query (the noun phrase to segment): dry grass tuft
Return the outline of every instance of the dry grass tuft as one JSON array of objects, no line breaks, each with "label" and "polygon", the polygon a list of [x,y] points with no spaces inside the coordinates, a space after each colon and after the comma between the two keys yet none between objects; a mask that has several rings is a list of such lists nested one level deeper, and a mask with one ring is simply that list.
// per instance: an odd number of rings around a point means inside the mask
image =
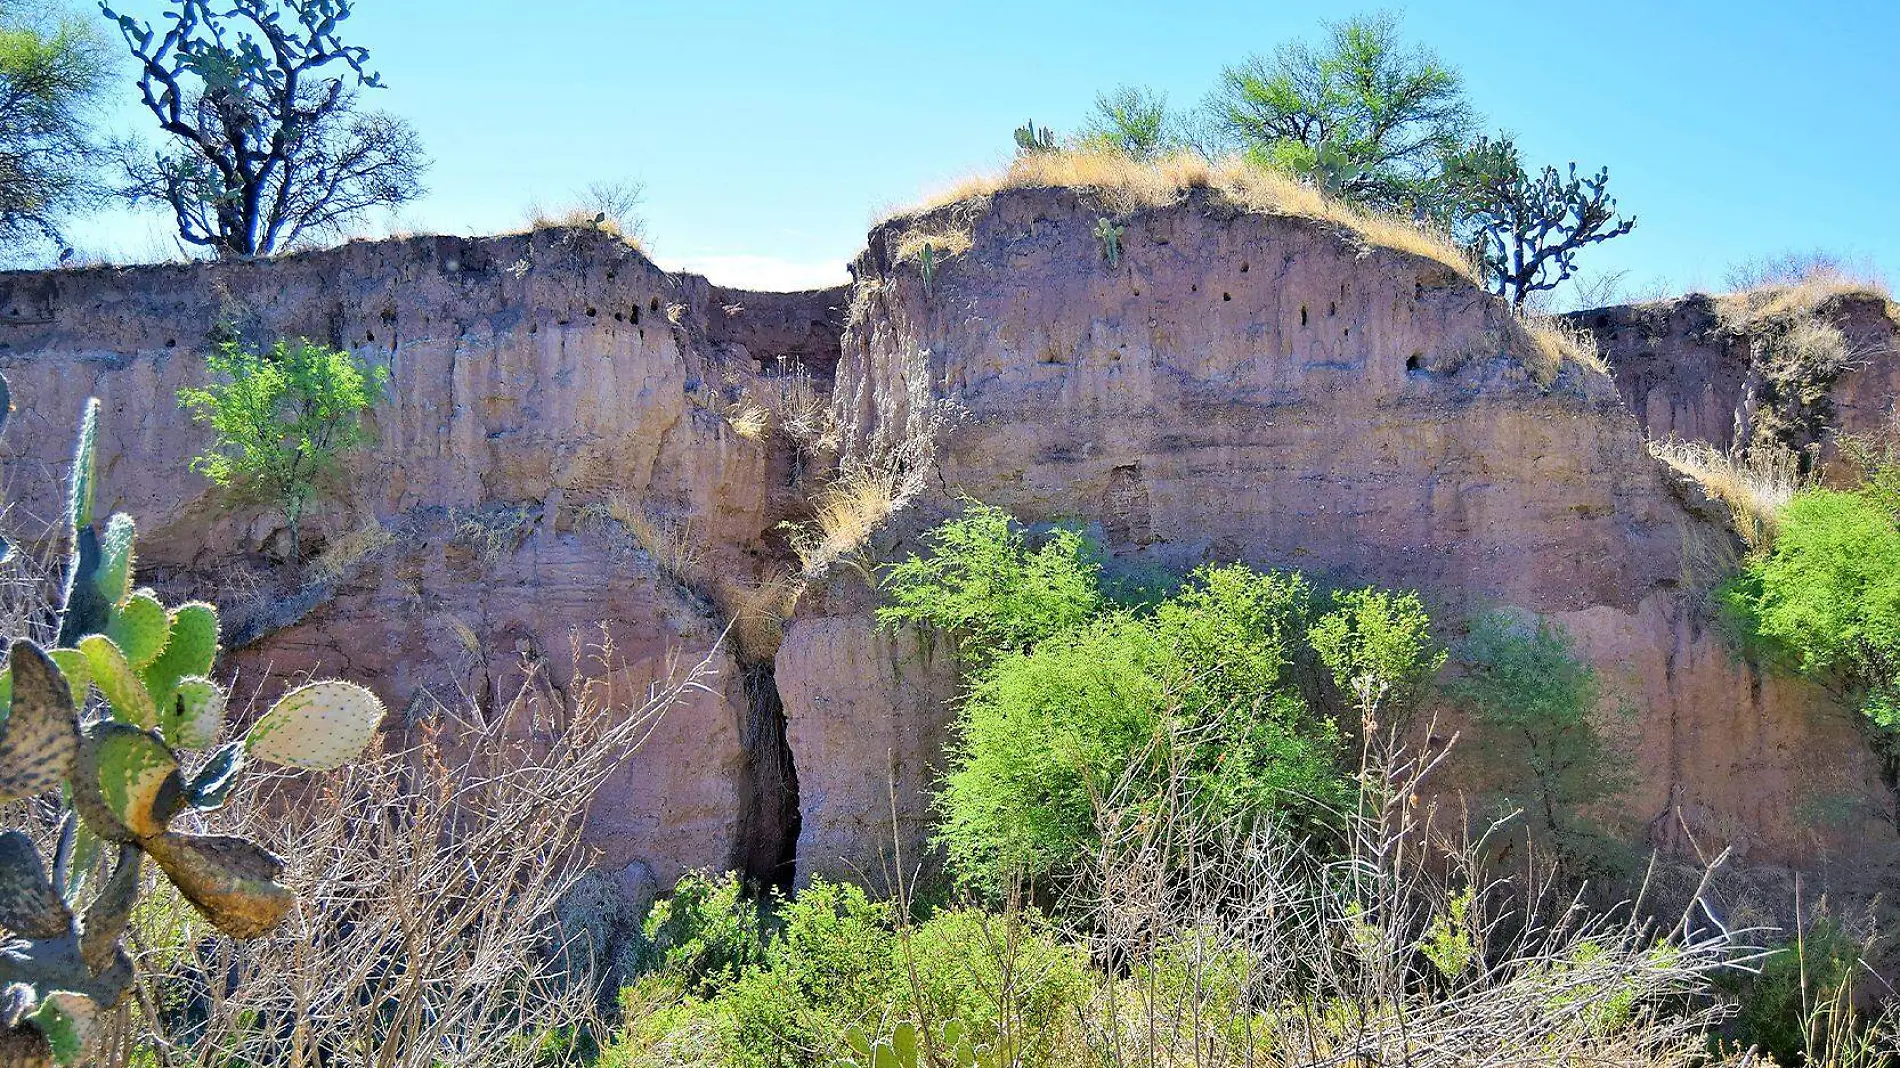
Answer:
[{"label": "dry grass tuft", "polygon": [[472,509],[456,509],[451,511],[450,518],[454,528],[454,542],[472,549],[483,567],[492,567],[515,552],[532,531],[537,520],[536,510],[526,505],[501,505]]},{"label": "dry grass tuft", "polygon": [[973,232],[966,226],[946,224],[941,226],[918,227],[906,231],[896,242],[894,256],[898,262],[917,262],[921,260],[924,248],[929,245],[934,257],[939,259],[957,255],[968,250],[973,243]]},{"label": "dry grass tuft", "polygon": [[726,419],[736,433],[749,440],[762,440],[770,428],[770,414],[766,408],[754,402],[748,397],[743,397],[726,412]]},{"label": "dry grass tuft", "polygon": [[908,495],[904,479],[891,468],[864,467],[846,473],[816,493],[811,500],[813,517],[811,526],[797,528],[790,539],[808,577],[860,549],[878,527],[895,512]]},{"label": "dry grass tuft", "polygon": [[1318,189],[1286,174],[1250,164],[1235,156],[1212,161],[1193,153],[1179,153],[1152,161],[1138,161],[1116,151],[1085,148],[1019,155],[1001,173],[971,176],[927,198],[922,204],[896,214],[907,217],[1016,188],[1073,188],[1091,191],[1109,210],[1121,214],[1175,203],[1191,189],[1212,188],[1241,210],[1314,219],[1341,225],[1369,244],[1430,258],[1475,281],[1479,274],[1468,256],[1448,235],[1409,220],[1372,211],[1328,197]]},{"label": "dry grass tuft", "polygon": [[696,589],[704,583],[706,576],[703,548],[696,543],[691,518],[681,519],[644,507],[623,495],[614,494],[602,506],[607,517],[618,523],[651,559],[662,574],[680,585]]},{"label": "dry grass tuft", "polygon": [[741,660],[753,662],[771,661],[783,639],[784,626],[805,587],[790,575],[776,572],[754,582],[721,580],[716,586],[713,597],[730,621],[729,633]]},{"label": "dry grass tuft", "polygon": [[1532,341],[1541,359],[1534,369],[1539,380],[1546,384],[1554,380],[1564,363],[1571,362],[1608,375],[1610,370],[1600,351],[1593,333],[1585,328],[1554,317],[1519,312],[1516,318]]},{"label": "dry grass tuft", "polygon": [[1900,319],[1900,307],[1895,306],[1891,292],[1881,279],[1855,274],[1835,265],[1822,265],[1790,281],[1772,281],[1715,298],[1717,310],[1725,326],[1738,332],[1750,333],[1766,321],[1815,317],[1829,301],[1846,296],[1872,296],[1887,302],[1890,316]]},{"label": "dry grass tuft", "polygon": [[1751,551],[1762,552],[1771,547],[1782,510],[1804,486],[1796,454],[1783,450],[1759,447],[1742,456],[1725,453],[1704,442],[1673,439],[1649,442],[1649,452],[1672,468],[1695,479],[1709,495],[1729,505],[1738,532]]},{"label": "dry grass tuft", "polygon": [[394,542],[394,533],[373,518],[333,540],[307,565],[311,580],[321,583],[336,582],[361,561]]},{"label": "dry grass tuft", "polygon": [[803,367],[784,357],[779,357],[777,373],[758,380],[758,386],[769,394],[765,402],[772,413],[780,430],[797,445],[811,451],[835,445],[836,429],[831,420],[829,396]]}]

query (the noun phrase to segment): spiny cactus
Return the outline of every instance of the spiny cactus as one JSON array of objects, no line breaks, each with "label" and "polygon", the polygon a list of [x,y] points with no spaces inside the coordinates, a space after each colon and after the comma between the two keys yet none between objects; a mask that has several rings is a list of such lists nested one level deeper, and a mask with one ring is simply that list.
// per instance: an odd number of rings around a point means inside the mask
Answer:
[{"label": "spiny cactus", "polygon": [[930,294],[933,288],[935,268],[935,251],[932,243],[925,241],[920,256],[920,272],[926,295]]},{"label": "spiny cactus", "polygon": [[1103,253],[1111,270],[1117,268],[1121,254],[1121,238],[1125,228],[1115,225],[1108,217],[1099,217],[1093,233],[1102,245]]},{"label": "spiny cactus", "polygon": [[1057,148],[1053,131],[1047,127],[1038,128],[1032,120],[1014,130],[1014,139],[1019,153],[1026,154],[1053,151]]},{"label": "spiny cactus", "polygon": [[[73,1063],[84,1057],[99,1013],[117,1007],[132,986],[131,962],[118,944],[138,894],[142,859],[148,856],[216,928],[236,938],[258,937],[276,927],[292,903],[290,891],[276,881],[285,865],[269,851],[244,839],[173,831],[171,821],[186,809],[213,810],[225,804],[251,758],[298,768],[333,769],[362,752],[385,713],[382,704],[362,686],[333,680],[308,684],[283,697],[246,735],[199,760],[189,775],[183,752],[210,748],[224,735],[227,694],[211,679],[219,650],[217,612],[208,604],[192,603],[168,610],[150,590],[135,590],[136,525],[128,515],[112,515],[101,538],[93,520],[99,409],[96,399],[85,408],[68,496],[69,550],[57,648],[47,651],[27,639],[13,642],[0,681],[0,802],[38,796],[63,786],[70,806],[50,874],[29,839],[18,831],[0,834],[0,924],[17,937],[0,949],[0,1042],[37,1044],[31,1061]],[[118,858],[83,913],[75,904],[109,842]],[[88,696],[96,689],[105,708],[89,712]],[[4,424],[6,384],[0,377],[0,425]]]},{"label": "spiny cactus", "polygon": [[908,1021],[897,1024],[889,1037],[871,1040],[860,1027],[852,1027],[846,1032],[845,1041],[852,1053],[833,1062],[831,1068],[1001,1068],[1001,1060],[990,1044],[978,1043],[960,1021],[953,1019],[945,1023],[927,1047],[923,1030]]}]

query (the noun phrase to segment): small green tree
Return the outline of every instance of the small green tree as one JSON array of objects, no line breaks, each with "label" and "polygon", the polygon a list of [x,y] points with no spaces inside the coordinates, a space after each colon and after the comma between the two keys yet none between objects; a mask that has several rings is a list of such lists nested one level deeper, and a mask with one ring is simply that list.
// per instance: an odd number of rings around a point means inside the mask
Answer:
[{"label": "small green tree", "polygon": [[282,509],[288,526],[292,561],[300,557],[300,521],[325,477],[339,469],[342,457],[372,440],[360,416],[381,398],[387,374],[382,368],[371,369],[344,350],[333,350],[301,338],[277,343],[260,353],[235,340],[220,343],[206,360],[213,384],[179,391],[179,400],[198,422],[210,425],[216,437],[212,447],[194,459],[191,466],[218,485],[252,488]]},{"label": "small green tree", "polygon": [[[1352,698],[1368,737],[1379,725],[1379,718],[1409,717],[1447,658],[1446,650],[1434,639],[1429,615],[1417,593],[1368,587],[1335,594],[1331,608],[1309,630],[1307,640],[1341,692]],[[1401,718],[1391,725],[1403,727]]]},{"label": "small green tree", "polygon": [[1465,141],[1473,121],[1460,74],[1428,50],[1404,47],[1398,17],[1387,12],[1329,24],[1326,43],[1316,48],[1302,41],[1283,44],[1269,56],[1257,56],[1225,69],[1210,104],[1215,121],[1257,161],[1307,175],[1345,196],[1385,207],[1416,211],[1431,202],[1443,157]]},{"label": "small green tree", "polygon": [[1474,747],[1493,784],[1508,802],[1524,809],[1557,849],[1575,860],[1599,837],[1579,821],[1578,809],[1621,793],[1624,783],[1616,771],[1613,750],[1591,720],[1603,692],[1594,669],[1574,654],[1571,636],[1558,624],[1540,620],[1533,628],[1501,613],[1477,619],[1459,653],[1466,673],[1449,684],[1450,692],[1470,706],[1479,733]]},{"label": "small green tree", "polygon": [[1616,200],[1607,194],[1608,168],[1592,176],[1580,176],[1573,162],[1565,174],[1549,165],[1533,176],[1525,167],[1511,138],[1481,139],[1448,157],[1444,177],[1456,227],[1476,248],[1484,272],[1497,293],[1522,308],[1536,292],[1552,290],[1575,273],[1575,260],[1582,248],[1627,234],[1637,225],[1635,217],[1619,218]]},{"label": "small green tree", "polygon": [[94,201],[100,192],[92,173],[99,151],[92,124],[111,75],[105,40],[90,23],[37,2],[0,4],[0,237],[17,250],[60,239],[60,221]]},{"label": "small green tree", "polygon": [[1141,86],[1123,85],[1110,92],[1097,93],[1091,112],[1080,128],[1080,139],[1083,146],[1106,148],[1121,152],[1134,159],[1147,160],[1158,158],[1185,146],[1185,142],[1177,127],[1176,117],[1169,109],[1165,94]]}]

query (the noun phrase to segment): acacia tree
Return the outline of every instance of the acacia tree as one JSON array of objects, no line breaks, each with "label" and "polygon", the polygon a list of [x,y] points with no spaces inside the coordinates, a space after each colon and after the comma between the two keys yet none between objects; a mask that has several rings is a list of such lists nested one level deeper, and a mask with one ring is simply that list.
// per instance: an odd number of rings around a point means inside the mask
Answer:
[{"label": "acacia tree", "polygon": [[92,134],[91,118],[111,75],[104,41],[91,25],[75,17],[41,9],[32,4],[0,4],[0,239],[16,249],[43,241],[59,242],[61,218],[91,203],[98,190],[90,172],[100,152]]},{"label": "acacia tree", "polygon": [[215,7],[210,0],[172,0],[165,32],[116,11],[104,0],[100,9],[115,21],[141,69],[138,83],[143,103],[170,138],[171,149],[127,159],[128,195],[135,201],[154,199],[170,207],[183,240],[226,257],[266,255],[312,237],[334,233],[375,207],[405,204],[421,195],[426,160],[412,127],[398,117],[359,109],[358,89],[382,87],[363,47],[344,43],[337,28],[351,15],[350,0],[233,0]]},{"label": "acacia tree", "polygon": [[1574,274],[1577,254],[1584,248],[1631,232],[1637,219],[1618,217],[1616,200],[1607,194],[1608,168],[1592,176],[1579,176],[1575,162],[1569,165],[1567,175],[1548,165],[1535,177],[1527,171],[1511,138],[1479,138],[1473,145],[1453,155],[1446,164],[1446,183],[1457,214],[1457,225],[1476,248],[1485,274],[1497,293],[1522,308],[1534,293],[1553,289]]},{"label": "acacia tree", "polygon": [[1429,209],[1443,158],[1467,139],[1473,119],[1460,75],[1425,48],[1404,48],[1396,15],[1381,13],[1329,24],[1327,41],[1318,48],[1300,40],[1283,44],[1269,56],[1255,56],[1225,70],[1209,104],[1215,122],[1259,162],[1318,178],[1337,193],[1381,206],[1415,211]]}]

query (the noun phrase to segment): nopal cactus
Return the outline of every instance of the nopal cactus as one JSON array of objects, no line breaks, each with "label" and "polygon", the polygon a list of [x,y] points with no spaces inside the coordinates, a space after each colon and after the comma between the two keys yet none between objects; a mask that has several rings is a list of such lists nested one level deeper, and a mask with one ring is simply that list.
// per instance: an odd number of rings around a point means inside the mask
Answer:
[{"label": "nopal cactus", "polygon": [[[137,899],[143,860],[148,857],[215,927],[234,938],[254,938],[274,929],[292,904],[291,892],[277,881],[284,863],[264,848],[241,838],[191,833],[171,827],[177,815],[222,807],[251,759],[303,769],[334,769],[363,751],[386,710],[365,687],[330,679],[303,686],[283,698],[242,737],[198,759],[185,754],[214,747],[225,732],[226,694],[212,678],[219,649],[217,612],[209,604],[191,603],[168,610],[152,592],[135,589],[136,526],[131,517],[115,513],[98,532],[93,509],[99,410],[95,399],[84,410],[68,497],[68,557],[55,650],[17,639],[0,671],[0,802],[38,796],[63,787],[69,808],[50,872],[25,833],[0,833],[0,924],[16,936],[0,948],[0,1057],[7,1064],[71,1064],[84,1060],[98,1015],[119,1005],[132,987],[132,963],[118,943]],[[104,880],[87,878],[103,857],[102,842],[117,852]],[[88,882],[95,886],[85,909],[77,903]]]}]

